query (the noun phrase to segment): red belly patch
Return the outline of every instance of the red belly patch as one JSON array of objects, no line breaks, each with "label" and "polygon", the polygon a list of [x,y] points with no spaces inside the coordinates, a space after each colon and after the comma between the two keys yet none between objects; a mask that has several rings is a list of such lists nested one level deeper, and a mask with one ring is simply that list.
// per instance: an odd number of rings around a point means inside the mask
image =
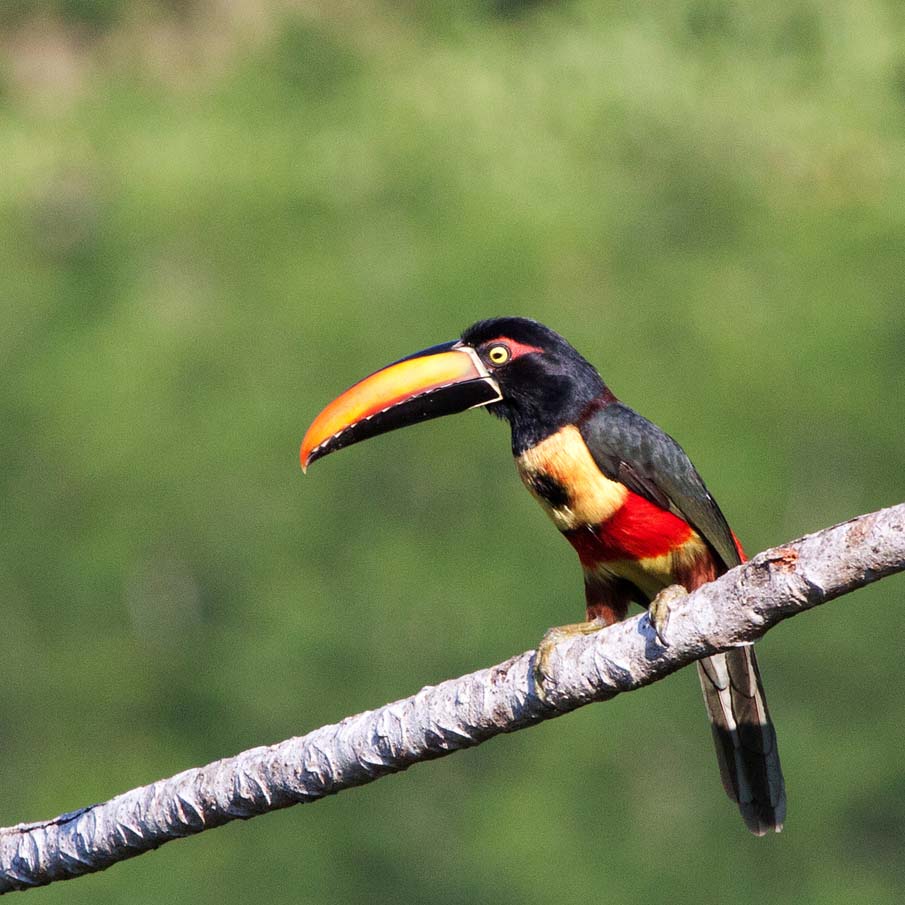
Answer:
[{"label": "red belly patch", "polygon": [[631,559],[635,560],[661,556],[681,546],[691,537],[692,529],[686,521],[630,491],[622,506],[608,519],[597,526],[591,526],[566,532],[566,536],[578,554],[583,566],[591,568],[602,562]]}]

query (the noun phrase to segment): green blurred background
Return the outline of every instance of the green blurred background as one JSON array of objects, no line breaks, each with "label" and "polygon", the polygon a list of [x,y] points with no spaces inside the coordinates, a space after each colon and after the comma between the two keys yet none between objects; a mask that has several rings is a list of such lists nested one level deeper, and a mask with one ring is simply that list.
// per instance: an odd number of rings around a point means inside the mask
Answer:
[{"label": "green blurred background", "polygon": [[[186,768],[311,729],[532,647],[548,627],[583,615],[579,564],[516,479],[505,426],[478,412],[383,437],[319,463],[305,479],[297,467],[298,440],[319,407],[355,379],[398,356],[453,337],[479,317],[518,312],[550,323],[596,363],[616,393],[681,439],[751,552],[902,499],[905,316],[905,7],[893,0],[753,2],[392,2],[381,0],[6,0],[0,8],[0,576],[5,641],[0,666],[0,824],[50,817]],[[539,903],[580,901],[901,902],[905,892],[905,785],[901,658],[904,584],[896,577],[773,631],[760,648],[790,794],[787,830],[777,838],[751,838],[721,789],[694,673],[340,796],[183,840],[94,876],[31,893],[34,902]]]}]

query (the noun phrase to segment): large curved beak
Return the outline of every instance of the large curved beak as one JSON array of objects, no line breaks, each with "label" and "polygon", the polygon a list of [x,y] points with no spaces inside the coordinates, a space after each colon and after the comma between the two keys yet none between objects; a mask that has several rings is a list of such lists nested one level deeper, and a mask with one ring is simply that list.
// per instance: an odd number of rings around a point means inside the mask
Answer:
[{"label": "large curved beak", "polygon": [[339,449],[380,434],[415,423],[493,403],[503,398],[498,385],[473,349],[456,339],[451,342],[429,348],[392,364],[361,380],[328,405],[311,424],[301,444],[300,461],[303,472],[315,460]]}]

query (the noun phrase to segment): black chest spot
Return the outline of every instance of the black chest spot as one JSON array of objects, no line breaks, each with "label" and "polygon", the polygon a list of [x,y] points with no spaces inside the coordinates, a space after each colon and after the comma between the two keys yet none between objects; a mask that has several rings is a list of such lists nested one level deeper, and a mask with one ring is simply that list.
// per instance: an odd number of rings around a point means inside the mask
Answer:
[{"label": "black chest spot", "polygon": [[565,487],[553,478],[545,474],[535,474],[530,477],[530,484],[533,491],[553,508],[558,509],[567,506],[570,500],[569,494]]}]

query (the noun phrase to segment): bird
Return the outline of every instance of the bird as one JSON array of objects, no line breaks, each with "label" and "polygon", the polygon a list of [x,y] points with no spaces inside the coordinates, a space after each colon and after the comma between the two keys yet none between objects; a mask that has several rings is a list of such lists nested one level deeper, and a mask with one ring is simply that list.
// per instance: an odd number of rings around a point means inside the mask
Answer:
[{"label": "bird", "polygon": [[[322,456],[391,430],[480,406],[509,423],[515,467],[525,486],[577,553],[583,572],[587,621],[551,629],[538,647],[536,674],[541,683],[550,646],[564,636],[598,631],[626,617],[631,602],[662,616],[671,594],[690,592],[746,560],[743,549],[689,457],[675,439],[616,397],[597,371],[562,335],[532,319],[512,316],[484,319],[467,328],[460,337],[405,357],[364,378],[328,404],[312,422],[300,446],[302,471]],[[724,789],[738,807],[747,826],[756,836],[783,829],[786,796],[776,737],[753,647],[746,645],[700,660],[697,666]],[[659,633],[665,626],[651,618]]]}]

